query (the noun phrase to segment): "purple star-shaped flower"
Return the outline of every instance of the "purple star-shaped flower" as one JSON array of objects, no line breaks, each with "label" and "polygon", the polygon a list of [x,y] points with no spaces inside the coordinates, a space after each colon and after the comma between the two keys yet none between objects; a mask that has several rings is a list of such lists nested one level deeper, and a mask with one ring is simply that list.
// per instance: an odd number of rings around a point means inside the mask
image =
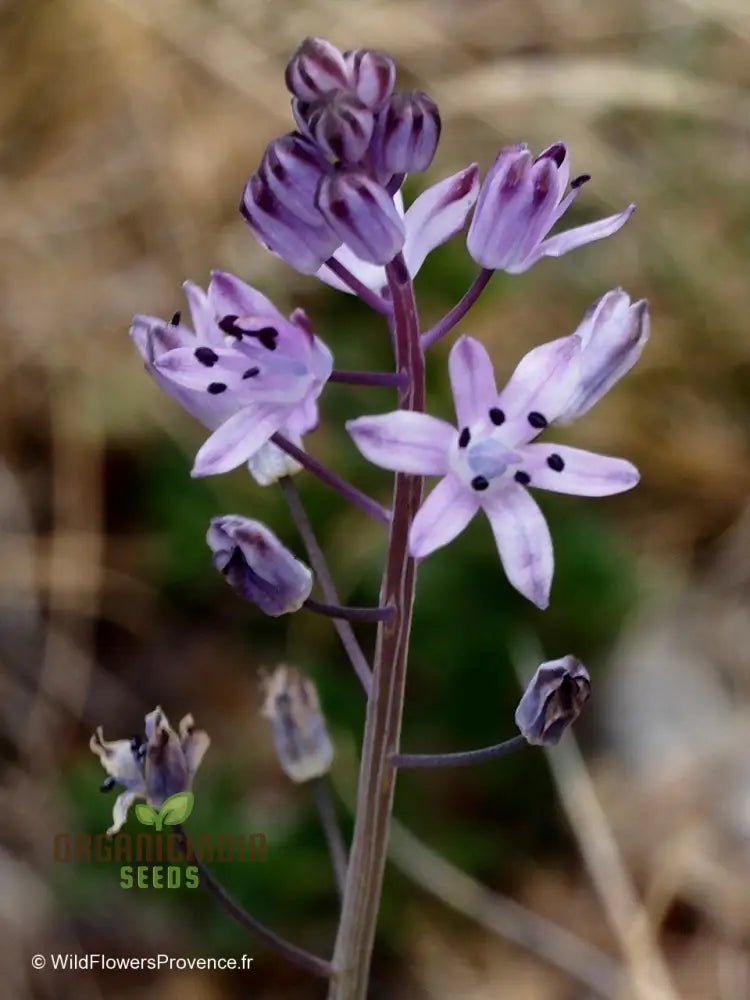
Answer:
[{"label": "purple star-shaped flower", "polygon": [[450,351],[449,372],[459,429],[430,415],[401,410],[378,416],[361,417],[346,424],[359,450],[373,463],[394,471],[443,477],[417,512],[410,530],[409,545],[411,555],[421,559],[454,539],[481,508],[488,516],[504,569],[512,585],[540,608],[547,607],[553,572],[553,551],[549,530],[543,515],[527,490],[528,486],[583,496],[606,496],[626,491],[638,483],[639,473],[632,463],[566,446],[535,442],[543,430],[564,411],[581,383],[581,337],[572,335],[537,347],[523,358],[503,391],[497,392],[492,361],[481,343],[470,337],[461,337]]},{"label": "purple star-shaped flower", "polygon": [[280,431],[300,445],[302,436],[317,425],[317,399],[332,370],[332,357],[327,347],[314,335],[304,314],[298,309],[286,320],[267,298],[229,273],[214,271],[207,292],[187,281],[185,287],[195,331],[182,324],[178,313],[170,323],[150,316],[135,316],[130,333],[149,371],[160,386],[214,432],[199,450],[191,473],[195,477],[228,472],[247,460],[256,480],[264,485],[300,468],[268,439]]}]

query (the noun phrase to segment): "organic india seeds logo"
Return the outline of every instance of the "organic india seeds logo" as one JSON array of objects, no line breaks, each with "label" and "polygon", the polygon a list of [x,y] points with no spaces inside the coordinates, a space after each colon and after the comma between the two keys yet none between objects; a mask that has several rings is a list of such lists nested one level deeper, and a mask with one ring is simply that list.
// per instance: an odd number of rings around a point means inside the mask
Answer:
[{"label": "organic india seeds logo", "polygon": [[161,832],[164,824],[172,826],[178,825],[184,822],[193,810],[194,798],[193,793],[185,791],[177,793],[166,799],[159,811],[155,809],[146,803],[136,803],[135,808],[135,813],[138,820],[145,826],[154,826],[156,832]]},{"label": "organic india seeds logo", "polygon": [[121,888],[162,889],[196,888],[200,883],[200,863],[219,864],[238,861],[253,862],[266,860],[266,837],[261,832],[246,835],[208,834],[189,835],[179,828],[193,812],[194,797],[192,792],[184,791],[168,797],[158,809],[144,802],[135,803],[135,817],[142,826],[154,829],[136,833],[118,832],[113,835],[57,834],[54,839],[54,858],[55,862],[102,863],[120,863],[119,879]]}]

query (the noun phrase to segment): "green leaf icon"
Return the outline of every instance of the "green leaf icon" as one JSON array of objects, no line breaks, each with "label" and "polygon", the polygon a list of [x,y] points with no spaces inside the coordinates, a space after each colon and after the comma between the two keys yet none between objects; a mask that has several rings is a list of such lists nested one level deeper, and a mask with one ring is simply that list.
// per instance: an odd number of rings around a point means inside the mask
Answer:
[{"label": "green leaf icon", "polygon": [[163,824],[170,825],[176,825],[185,821],[192,811],[194,803],[194,796],[192,792],[184,791],[175,794],[166,799],[162,806],[159,816],[161,822],[158,827],[160,829]]},{"label": "green leaf icon", "polygon": [[147,804],[140,801],[139,803],[135,804],[135,813],[137,818],[143,825],[150,826],[156,825],[158,817],[158,813]]}]

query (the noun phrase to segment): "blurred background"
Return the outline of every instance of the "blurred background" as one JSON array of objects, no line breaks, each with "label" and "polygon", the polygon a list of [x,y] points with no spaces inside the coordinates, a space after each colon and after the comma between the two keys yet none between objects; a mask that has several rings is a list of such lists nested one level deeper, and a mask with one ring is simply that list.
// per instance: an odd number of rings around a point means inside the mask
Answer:
[{"label": "blurred background", "polygon": [[[302,549],[278,491],[256,486],[245,472],[191,482],[188,471],[205,431],[147,378],[126,333],[134,311],[168,317],[184,305],[179,285],[188,277],[205,286],[211,268],[229,269],[267,292],[284,311],[302,305],[344,369],[388,366],[388,339],[366,307],[293,272],[260,249],[236,212],[242,186],[269,140],[292,127],[282,67],[302,36],[324,35],[343,47],[378,46],[398,59],[401,86],[425,88],[442,107],[444,140],[428,176],[409,183],[407,195],[477,159],[485,169],[502,144],[527,140],[536,151],[560,138],[571,146],[573,172],[594,175],[568,218],[581,223],[638,202],[638,213],[619,235],[513,278],[497,276],[462,328],[488,344],[502,378],[530,346],[573,331],[587,305],[614,285],[651,302],[653,338],[636,370],[561,439],[637,462],[643,482],[634,493],[601,501],[540,495],[555,540],[557,567],[550,610],[538,613],[506,584],[484,519],[424,564],[420,577],[403,744],[406,751],[447,751],[497,742],[513,734],[519,668],[573,651],[591,667],[594,697],[572,740],[548,758],[536,750],[470,770],[405,774],[399,783],[394,857],[386,883],[371,995],[379,1000],[590,1000],[746,1000],[750,995],[750,619],[750,448],[750,10],[744,0],[337,0],[0,0],[0,756],[0,992],[3,997],[315,1000],[325,988],[245,936],[202,891],[121,890],[116,864],[53,864],[53,835],[106,830],[113,799],[97,792],[104,775],[87,744],[96,724],[112,739],[140,731],[144,714],[160,703],[175,724],[189,710],[214,741],[197,778],[194,829],[267,835],[267,863],[222,865],[220,877],[248,909],[309,950],[329,954],[338,909],[324,841],[308,789],[291,787],[279,769],[259,706],[258,670],[285,660],[315,677],[338,750],[334,773],[345,832],[364,710],[362,693],[327,621],[305,613],[274,621],[239,600],[212,569],[204,537],[210,516],[232,512],[262,518],[298,553]],[[373,603],[384,552],[384,533],[303,472],[296,478],[347,603]],[[361,460],[342,428],[344,418],[391,407],[390,393],[332,385],[322,398],[323,421],[307,447],[371,494],[387,499],[389,476]],[[34,972],[29,956],[52,951],[122,955],[253,955],[253,972]],[[432,323],[464,292],[475,271],[460,237],[431,256],[416,283],[425,326]],[[451,417],[445,364],[451,337],[429,353],[430,409]]]}]

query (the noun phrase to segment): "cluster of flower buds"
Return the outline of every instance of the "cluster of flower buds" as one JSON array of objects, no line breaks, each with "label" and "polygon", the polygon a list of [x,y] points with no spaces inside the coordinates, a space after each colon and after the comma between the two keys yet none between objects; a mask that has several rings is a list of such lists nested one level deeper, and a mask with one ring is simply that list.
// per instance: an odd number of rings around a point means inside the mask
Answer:
[{"label": "cluster of flower buds", "polygon": [[210,744],[210,738],[204,731],[196,729],[191,715],[187,715],[180,721],[178,733],[173,730],[163,710],[158,706],[145,717],[145,741],[138,736],[128,739],[105,741],[101,726],[90,739],[90,748],[99,758],[108,776],[101,789],[108,790],[116,785],[123,787],[113,806],[113,823],[107,832],[110,837],[118,832],[126,821],[130,807],[139,798],[158,810],[170,796],[189,790],[204,755]]},{"label": "cluster of flower buds", "polygon": [[286,75],[297,131],[270,142],[257,171],[249,178],[241,203],[242,213],[261,243],[303,273],[316,273],[339,247],[346,246],[359,260],[375,265],[385,265],[404,247],[405,229],[402,214],[393,197],[408,172],[425,170],[432,161],[440,138],[441,122],[436,104],[422,91],[394,92],[395,64],[381,52],[365,49],[342,52],[325,39],[309,38],[302,43],[288,64]]}]

